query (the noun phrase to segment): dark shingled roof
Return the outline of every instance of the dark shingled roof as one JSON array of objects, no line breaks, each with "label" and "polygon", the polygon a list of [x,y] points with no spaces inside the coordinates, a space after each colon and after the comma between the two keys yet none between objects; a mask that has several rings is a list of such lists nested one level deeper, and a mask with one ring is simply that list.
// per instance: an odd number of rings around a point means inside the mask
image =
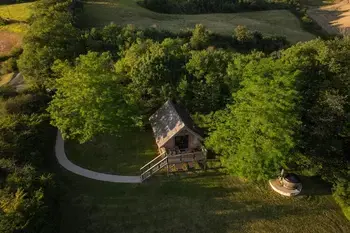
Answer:
[{"label": "dark shingled roof", "polygon": [[158,146],[161,147],[169,140],[185,127],[189,130],[196,134],[201,138],[204,135],[201,129],[195,126],[195,125],[189,114],[183,106],[174,103],[170,100],[169,100],[160,108],[149,118],[156,140]]}]

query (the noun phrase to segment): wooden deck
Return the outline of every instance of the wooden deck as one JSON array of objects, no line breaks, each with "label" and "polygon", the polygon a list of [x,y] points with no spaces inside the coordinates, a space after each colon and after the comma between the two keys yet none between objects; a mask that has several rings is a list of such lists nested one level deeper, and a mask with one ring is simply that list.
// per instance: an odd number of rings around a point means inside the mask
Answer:
[{"label": "wooden deck", "polygon": [[160,170],[166,166],[169,173],[169,166],[180,164],[191,164],[194,162],[200,163],[204,163],[205,165],[206,159],[207,150],[203,148],[201,151],[187,152],[174,153],[174,151],[164,151],[158,156],[148,163],[142,167],[140,168],[141,176],[141,180],[143,181],[147,179]]}]

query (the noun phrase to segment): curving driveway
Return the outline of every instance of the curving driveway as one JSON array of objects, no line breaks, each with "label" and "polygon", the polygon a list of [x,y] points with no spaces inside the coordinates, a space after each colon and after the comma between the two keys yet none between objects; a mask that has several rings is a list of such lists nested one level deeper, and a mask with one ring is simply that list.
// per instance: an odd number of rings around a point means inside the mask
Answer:
[{"label": "curving driveway", "polygon": [[117,183],[141,183],[141,180],[140,176],[124,176],[101,173],[85,169],[74,164],[70,161],[68,159],[65,153],[64,144],[64,142],[61,134],[59,130],[56,138],[55,153],[56,157],[60,165],[69,171],[81,176],[92,179],[102,181]]}]

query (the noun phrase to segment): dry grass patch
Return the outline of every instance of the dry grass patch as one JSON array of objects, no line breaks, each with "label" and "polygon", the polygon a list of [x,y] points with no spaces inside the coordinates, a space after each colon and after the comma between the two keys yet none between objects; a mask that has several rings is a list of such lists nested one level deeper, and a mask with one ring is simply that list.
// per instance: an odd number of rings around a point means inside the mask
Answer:
[{"label": "dry grass patch", "polygon": [[330,34],[350,34],[350,2],[347,0],[345,0],[335,4],[329,4],[309,10],[308,13],[313,20],[314,20]]},{"label": "dry grass patch", "polygon": [[7,85],[5,84],[9,83],[12,78],[14,74],[15,73],[8,73],[10,74],[6,74],[0,77],[0,86]]},{"label": "dry grass patch", "polygon": [[11,51],[15,48],[20,47],[22,43],[23,36],[20,34],[7,31],[0,31],[0,56],[9,55]]}]

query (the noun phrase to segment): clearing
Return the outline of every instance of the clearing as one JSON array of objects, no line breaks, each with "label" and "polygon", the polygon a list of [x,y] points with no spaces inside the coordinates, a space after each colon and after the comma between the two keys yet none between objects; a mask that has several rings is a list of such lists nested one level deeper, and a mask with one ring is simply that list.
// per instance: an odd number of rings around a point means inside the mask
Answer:
[{"label": "clearing", "polygon": [[19,4],[14,4],[4,5],[0,5],[0,17],[4,18],[5,19],[15,21],[26,22],[29,18],[31,14],[31,12],[30,7],[34,4],[32,3],[21,3]]},{"label": "clearing", "polygon": [[[212,169],[205,172],[199,171],[172,174],[168,177],[164,175],[156,175],[146,182],[141,184],[119,184],[96,181],[75,175],[55,164],[57,183],[61,189],[60,208],[60,233],[103,233],[107,232],[130,233],[182,232],[221,233],[239,232],[244,233],[275,233],[279,232],[292,233],[297,232],[320,233],[341,233],[350,232],[350,225],[333,199],[328,185],[316,178],[306,177],[301,177],[304,187],[301,195],[294,198],[283,197],[272,191],[267,182],[249,183],[241,179],[229,176]],[[154,139],[150,131],[141,132],[135,131],[129,133],[122,137],[103,136],[95,139],[91,142],[81,145],[69,141],[66,145],[71,160],[87,167],[104,172],[128,173],[137,174],[139,168],[155,155]]]},{"label": "clearing", "polygon": [[8,31],[1,31],[0,29],[0,56],[4,56],[9,55],[14,48],[18,48],[21,47],[23,36],[20,35],[20,34]]},{"label": "clearing", "polygon": [[213,32],[225,35],[231,35],[235,27],[239,25],[244,25],[251,30],[256,30],[268,35],[275,35],[286,36],[288,40],[294,43],[301,41],[306,41],[315,38],[315,36],[305,31],[301,28],[299,20],[290,12],[286,10],[277,10],[239,13],[221,14],[180,15],[173,15],[157,13],[144,8],[137,4],[137,0],[98,0],[94,1],[84,1],[84,10],[81,16],[81,24],[86,27],[101,27],[113,22],[120,25],[133,24],[138,27],[143,28],[152,27],[176,32],[190,28],[194,28],[195,25],[200,23],[204,25]]},{"label": "clearing", "polygon": [[344,0],[337,3],[330,3],[324,2],[319,4],[321,5],[315,7],[311,7],[308,11],[309,16],[319,24],[326,31],[330,34],[350,34],[350,4],[349,0]]},{"label": "clearing", "polygon": [[115,184],[95,181],[74,175],[59,168],[57,174],[62,195],[60,202],[61,224],[60,233],[104,233],[108,232],[129,233],[183,232],[220,233],[238,232],[243,233],[273,233],[278,232],[293,233],[297,232],[320,233],[343,233],[350,232],[350,225],[333,199],[328,188],[318,181],[306,178],[303,179],[304,185],[310,189],[295,198],[289,198],[281,196],[272,191],[265,183],[259,185],[247,183],[239,179],[215,172],[202,173],[190,175],[166,177],[153,177],[145,184]]},{"label": "clearing", "polygon": [[111,174],[126,175],[139,175],[140,171],[139,170],[142,166],[157,156],[157,148],[155,144],[153,135],[151,131],[136,131],[130,132],[124,133],[122,137],[112,136],[108,135],[95,138],[94,140],[83,144],[79,144],[73,141],[69,141],[65,143],[66,154],[70,161],[77,165],[90,170]]},{"label": "clearing", "polygon": [[21,46],[23,37],[25,33],[29,27],[26,23],[30,16],[31,12],[30,8],[34,3],[20,3],[22,4],[0,5],[0,17],[9,21],[9,24],[0,26],[0,56],[5,56],[10,55],[11,51],[15,48]]}]

